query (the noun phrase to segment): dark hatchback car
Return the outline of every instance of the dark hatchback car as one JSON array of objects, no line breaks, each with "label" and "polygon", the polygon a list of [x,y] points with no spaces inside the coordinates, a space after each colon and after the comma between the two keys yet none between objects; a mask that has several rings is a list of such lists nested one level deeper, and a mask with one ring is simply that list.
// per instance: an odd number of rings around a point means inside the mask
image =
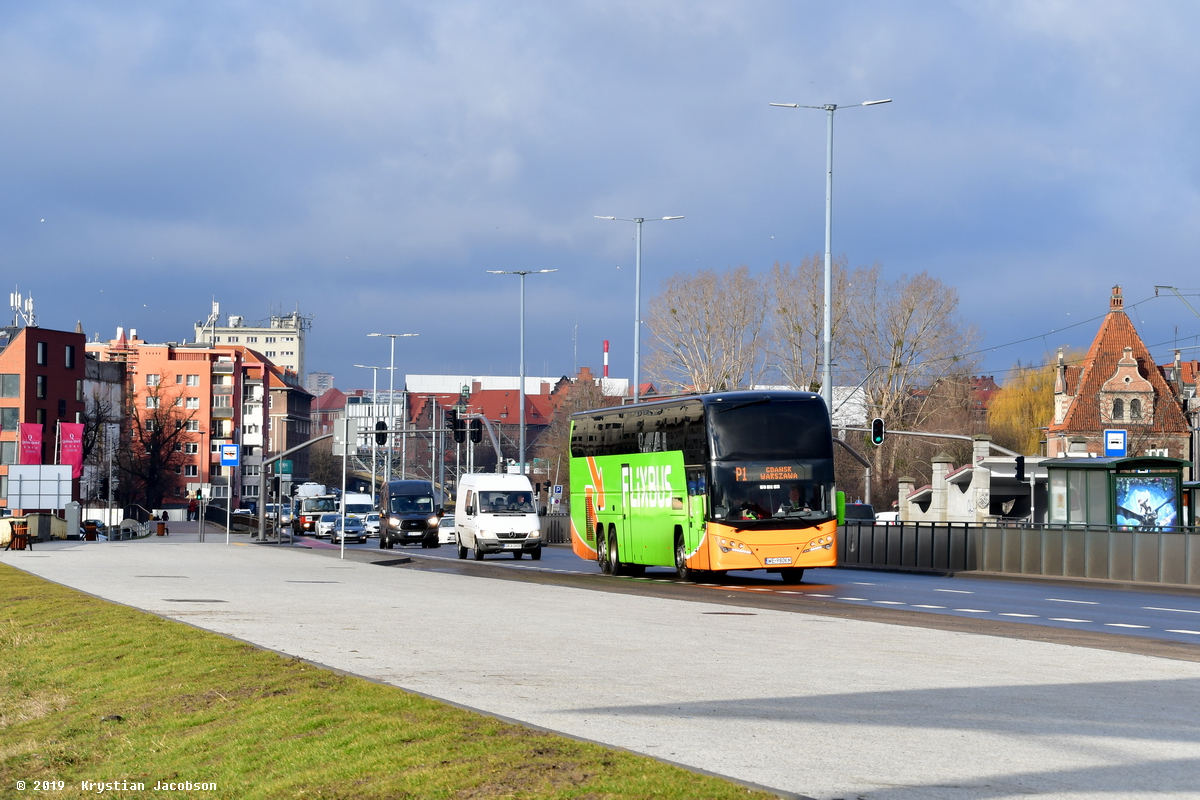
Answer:
[{"label": "dark hatchback car", "polygon": [[440,518],[444,512],[437,503],[433,485],[430,481],[410,480],[396,480],[388,483],[381,497],[379,539],[379,549],[392,549],[395,545],[419,544],[427,548],[439,547],[438,529]]},{"label": "dark hatchback car", "polygon": [[860,503],[847,504],[845,507],[845,522],[850,523],[864,524],[875,522],[875,512],[872,505]]}]

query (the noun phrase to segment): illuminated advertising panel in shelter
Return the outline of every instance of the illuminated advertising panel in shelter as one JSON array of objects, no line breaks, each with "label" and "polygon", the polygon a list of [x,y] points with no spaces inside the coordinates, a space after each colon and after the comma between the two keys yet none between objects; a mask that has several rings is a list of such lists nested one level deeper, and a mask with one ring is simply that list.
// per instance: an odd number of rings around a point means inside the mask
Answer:
[{"label": "illuminated advertising panel in shelter", "polygon": [[1178,477],[1170,475],[1138,474],[1116,474],[1114,478],[1116,509],[1115,517],[1117,525],[1143,527],[1162,527],[1176,525],[1179,494]]}]

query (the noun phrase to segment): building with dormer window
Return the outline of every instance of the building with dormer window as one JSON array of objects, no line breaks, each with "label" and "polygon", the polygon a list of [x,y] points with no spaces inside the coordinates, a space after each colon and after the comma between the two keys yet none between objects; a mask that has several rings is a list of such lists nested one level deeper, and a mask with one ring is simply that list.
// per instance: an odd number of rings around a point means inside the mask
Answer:
[{"label": "building with dormer window", "polygon": [[1104,431],[1111,429],[1126,430],[1128,456],[1155,455],[1189,459],[1191,450],[1189,425],[1182,406],[1182,394],[1153,359],[1124,310],[1121,287],[1116,286],[1110,298],[1110,309],[1082,362],[1077,365],[1067,365],[1061,349],[1058,354],[1054,392],[1054,418],[1047,430],[1046,453],[1049,457],[1103,456],[1105,452]]}]

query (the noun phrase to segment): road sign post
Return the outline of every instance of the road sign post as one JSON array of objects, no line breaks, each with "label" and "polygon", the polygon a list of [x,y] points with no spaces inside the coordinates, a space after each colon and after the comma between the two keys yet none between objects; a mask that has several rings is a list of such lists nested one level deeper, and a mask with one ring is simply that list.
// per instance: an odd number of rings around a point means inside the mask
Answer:
[{"label": "road sign post", "polygon": [[1127,431],[1120,429],[1109,429],[1104,431],[1105,457],[1125,457],[1127,454]]}]

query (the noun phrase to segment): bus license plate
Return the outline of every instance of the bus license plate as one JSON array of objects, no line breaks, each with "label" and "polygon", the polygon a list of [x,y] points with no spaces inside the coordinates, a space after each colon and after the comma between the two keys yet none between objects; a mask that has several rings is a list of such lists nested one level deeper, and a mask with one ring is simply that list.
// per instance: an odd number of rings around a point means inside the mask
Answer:
[{"label": "bus license plate", "polygon": [[784,564],[790,564],[793,560],[789,557],[769,557],[765,559],[765,564],[769,565]]},{"label": "bus license plate", "polygon": [[503,545],[504,549],[520,549],[523,545],[520,543],[506,543]]}]

